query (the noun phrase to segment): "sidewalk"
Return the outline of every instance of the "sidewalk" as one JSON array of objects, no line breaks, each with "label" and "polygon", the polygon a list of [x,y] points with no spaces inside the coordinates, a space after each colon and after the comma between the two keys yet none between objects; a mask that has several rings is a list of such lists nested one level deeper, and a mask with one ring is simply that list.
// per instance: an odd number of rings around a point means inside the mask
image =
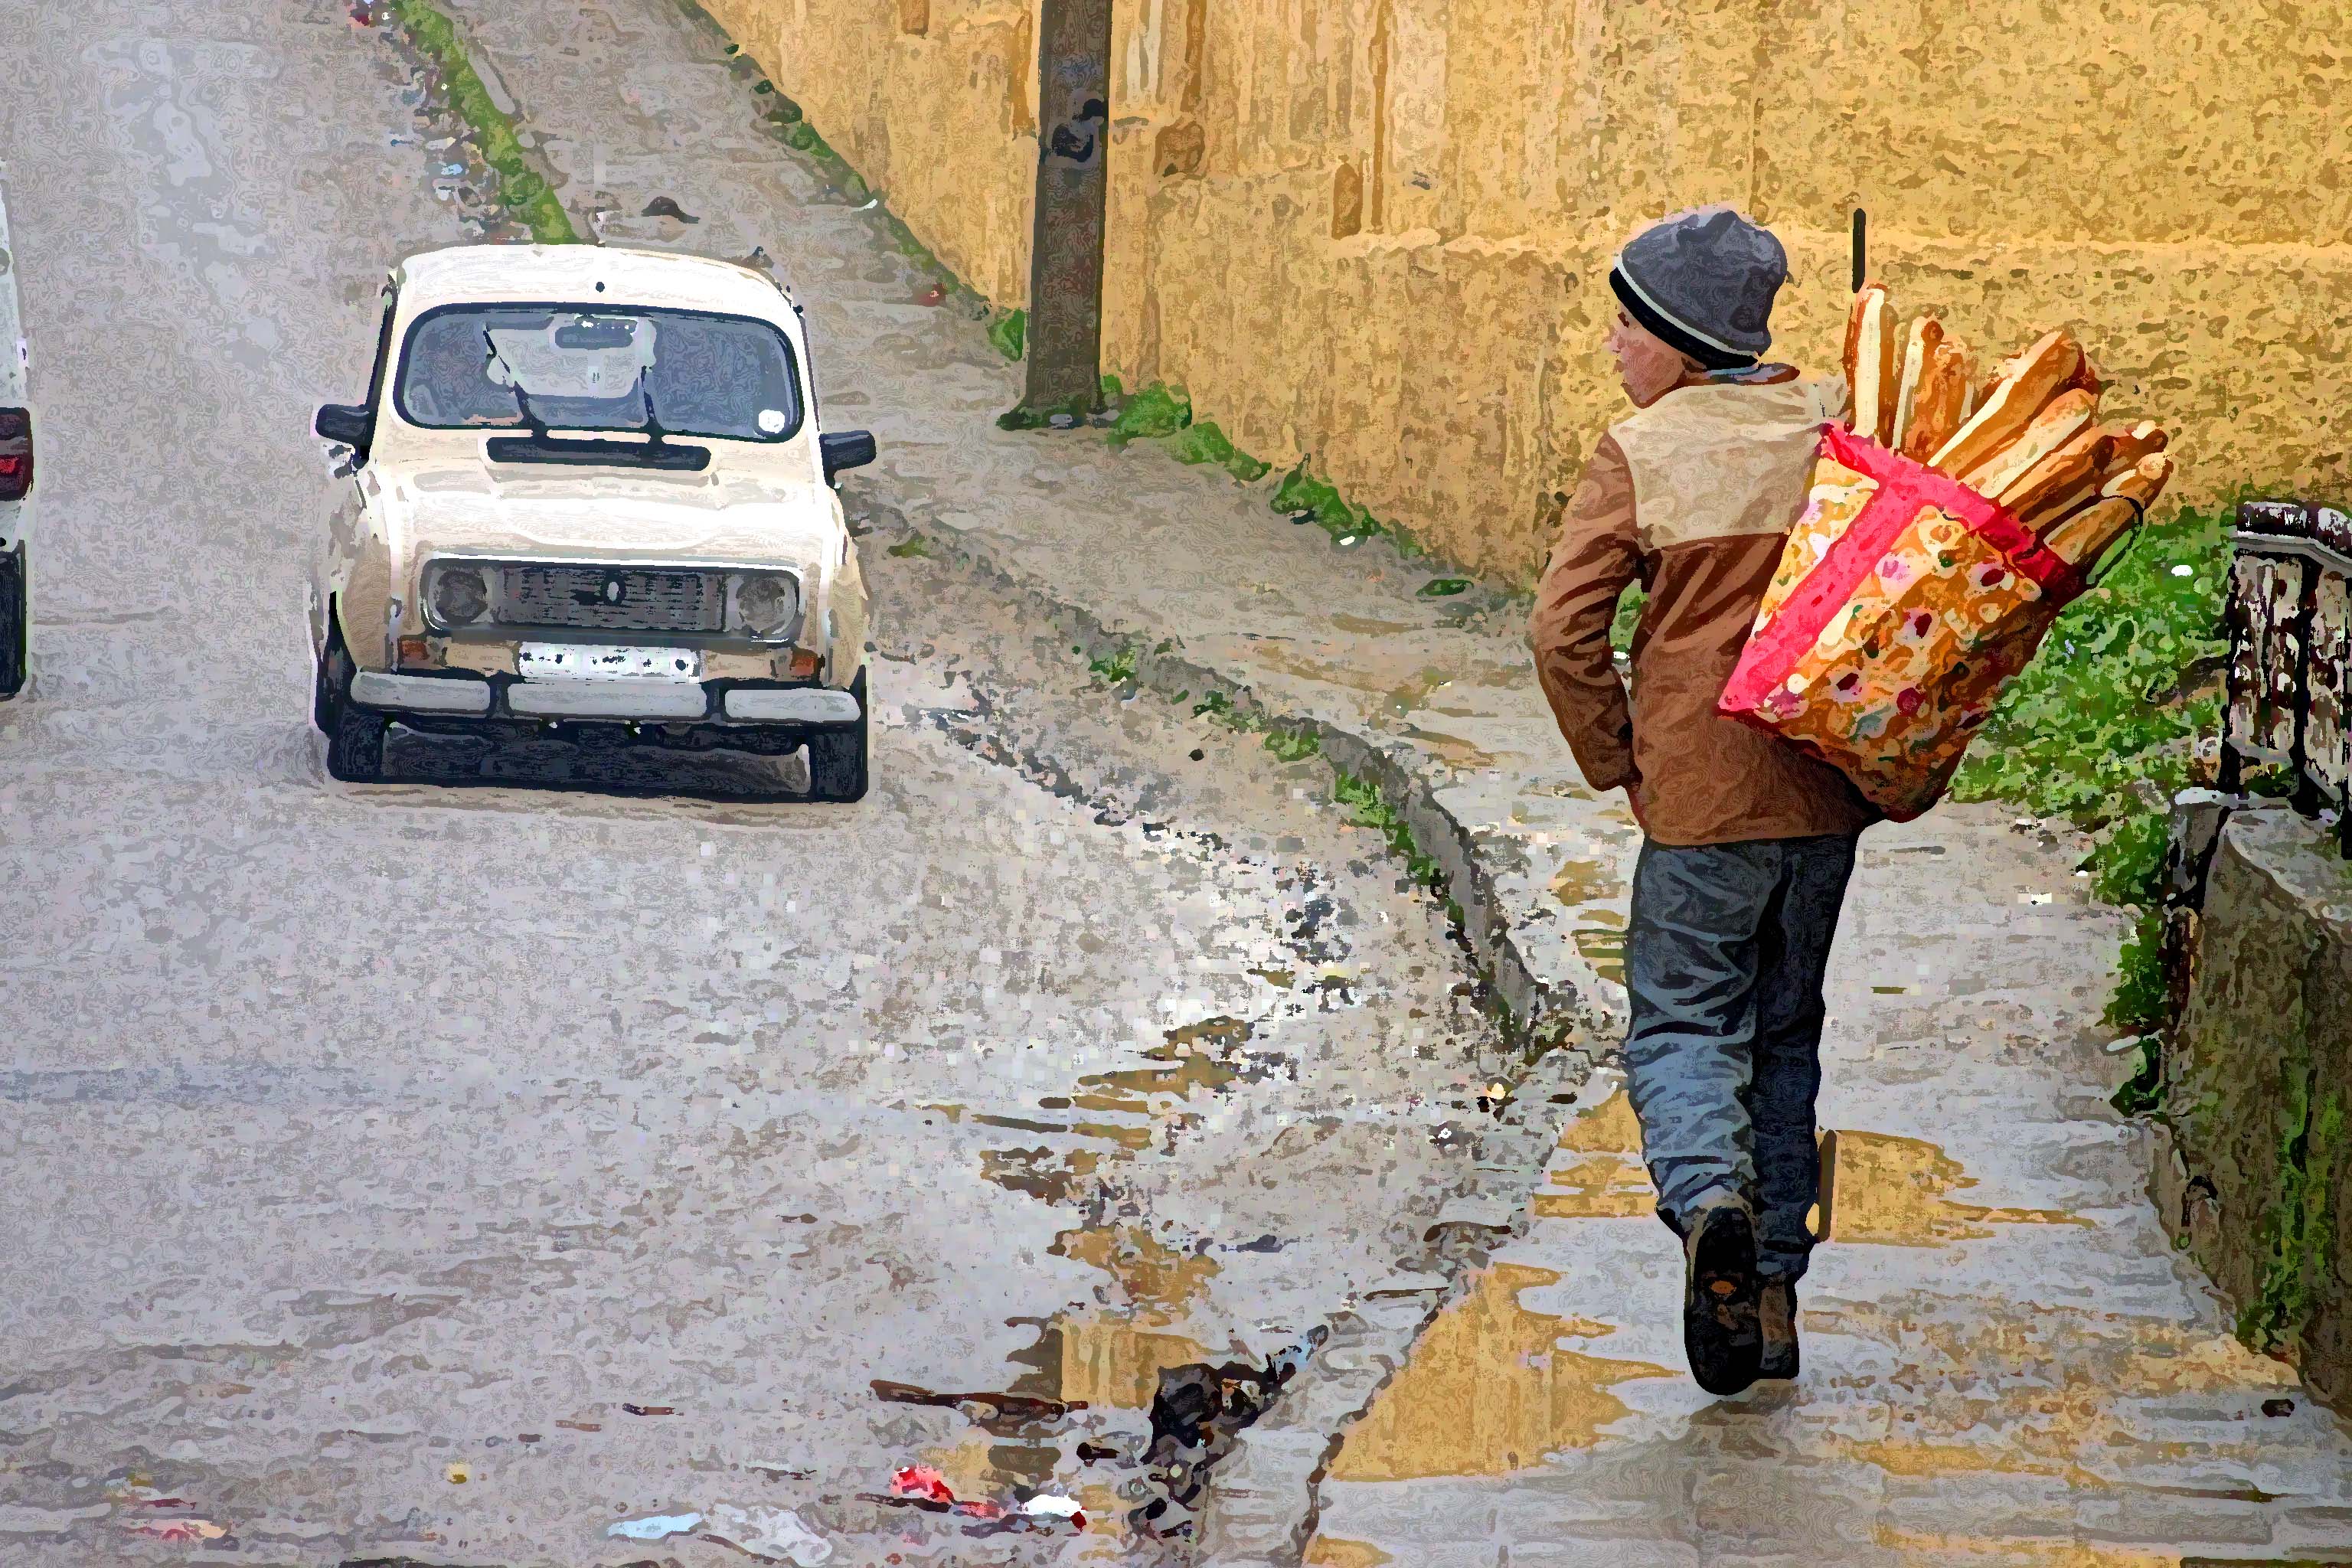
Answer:
[{"label": "sidewalk", "polygon": [[[1517,1019],[1572,1043],[1546,1056],[1492,1138],[1487,1186],[1438,1226],[1437,1255],[1487,1259],[1457,1278],[1408,1272],[1345,1317],[1310,1368],[1218,1472],[1202,1556],[1214,1562],[1295,1562],[1321,1512],[1306,1560],[1332,1565],[1743,1562],[2171,1563],[2185,1546],[2243,1557],[2352,1541],[2352,1442],[2303,1399],[2289,1372],[2237,1348],[2218,1301],[2171,1253],[2142,1195],[2145,1142],[2105,1104],[2125,1070],[2096,1026],[2122,919],[2089,904],[2071,869],[2079,846],[2015,830],[1997,809],[1955,808],[1870,835],[1835,969],[1827,1124],[1841,1129],[1833,1231],[1806,1289],[1809,1366],[1800,1385],[1716,1405],[1681,1375],[1673,1238],[1650,1218],[1629,1120],[1604,1075],[1589,1083],[1548,1170],[1561,1106],[1622,1016],[1614,969],[1635,832],[1619,798],[1594,799],[1579,779],[1528,672],[1518,608],[1495,595],[1418,596],[1433,574],[1375,542],[1345,549],[1267,510],[1268,490],[1086,432],[1009,434],[993,426],[1020,384],[972,321],[924,301],[929,280],[888,249],[879,226],[762,133],[717,33],[665,0],[446,0],[560,174],[566,202],[607,240],[772,258],[809,311],[828,423],[871,425],[883,457],[845,486],[873,574],[913,539],[1061,612],[1089,656],[1132,647],[1142,684],[1312,728],[1334,765],[1381,784],[1444,867],[1476,952]],[[635,216],[661,196],[699,221]]]}]

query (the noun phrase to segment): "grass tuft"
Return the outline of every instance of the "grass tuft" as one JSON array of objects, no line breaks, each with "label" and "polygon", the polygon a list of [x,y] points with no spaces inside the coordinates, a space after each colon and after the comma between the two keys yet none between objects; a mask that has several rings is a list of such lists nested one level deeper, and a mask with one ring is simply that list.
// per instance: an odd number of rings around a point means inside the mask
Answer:
[{"label": "grass tuft", "polygon": [[988,341],[1008,361],[1020,362],[1025,355],[1025,337],[1028,314],[1025,309],[1016,309],[993,314],[987,329]]},{"label": "grass tuft", "polygon": [[423,0],[393,0],[393,13],[414,46],[436,63],[452,111],[467,123],[486,163],[500,175],[500,197],[528,227],[534,240],[543,244],[578,243],[581,239],[561,201],[531,165],[512,118],[499,109],[469,59],[463,42],[452,20]]},{"label": "grass tuft", "polygon": [[1433,892],[1443,892],[1445,880],[1441,864],[1423,850],[1407,822],[1373,783],[1352,774],[1335,771],[1334,798],[1348,808],[1348,820],[1354,825],[1372,828],[1382,834],[1391,850],[1405,865],[1409,876],[1415,884]]},{"label": "grass tuft", "polygon": [[1181,391],[1158,383],[1138,390],[1124,400],[1108,435],[1111,445],[1118,447],[1138,439],[1173,436],[1192,423],[1190,399]]},{"label": "grass tuft", "polygon": [[1270,471],[1270,465],[1235,447],[1215,421],[1203,421],[1186,425],[1170,442],[1169,450],[1179,462],[1190,465],[1209,464],[1221,468],[1237,480],[1245,483],[1256,481]]},{"label": "grass tuft", "polygon": [[1108,657],[1088,658],[1088,667],[1097,679],[1104,684],[1116,687],[1130,683],[1135,678],[1138,667],[1136,648],[1131,645],[1122,645]]}]

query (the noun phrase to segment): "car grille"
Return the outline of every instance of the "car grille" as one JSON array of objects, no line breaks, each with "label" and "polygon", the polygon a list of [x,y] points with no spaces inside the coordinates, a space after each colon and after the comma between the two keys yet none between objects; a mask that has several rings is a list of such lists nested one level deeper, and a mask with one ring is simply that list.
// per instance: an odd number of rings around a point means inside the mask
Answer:
[{"label": "car grille", "polygon": [[583,565],[517,564],[504,566],[497,615],[507,625],[583,630],[710,634],[724,630],[726,597],[723,574],[696,570],[646,570]]}]

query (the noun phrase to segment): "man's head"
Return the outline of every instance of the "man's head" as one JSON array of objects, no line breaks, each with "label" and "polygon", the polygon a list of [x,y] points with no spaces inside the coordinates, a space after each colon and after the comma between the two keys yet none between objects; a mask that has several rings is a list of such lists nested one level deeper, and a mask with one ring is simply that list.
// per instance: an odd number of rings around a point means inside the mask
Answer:
[{"label": "man's head", "polygon": [[1641,233],[1622,250],[1609,276],[1621,312],[1608,340],[1630,399],[1644,408],[1675,387],[1712,371],[1750,368],[1770,344],[1769,318],[1776,293],[1787,276],[1786,254],[1775,237],[1727,206],[1715,206],[1676,215]]}]

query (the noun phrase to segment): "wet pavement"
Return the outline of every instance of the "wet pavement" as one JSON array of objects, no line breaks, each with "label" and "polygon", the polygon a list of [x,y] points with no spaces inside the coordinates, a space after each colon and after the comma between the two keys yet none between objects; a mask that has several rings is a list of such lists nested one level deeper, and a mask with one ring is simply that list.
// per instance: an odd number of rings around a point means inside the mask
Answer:
[{"label": "wet pavement", "polygon": [[[1476,1092],[1502,1066],[1462,948],[1369,829],[1347,824],[1318,762],[1286,763],[1181,703],[1097,683],[1058,627],[919,554],[866,545],[877,624],[876,788],[855,808],[724,803],[615,790],[727,788],[751,763],[672,765],[551,745],[504,760],[415,740],[396,746],[396,784],[331,784],[309,721],[302,583],[326,482],[309,414],[363,377],[382,267],[460,233],[424,161],[398,58],[333,3],[0,6],[0,54],[44,89],[0,104],[0,142],[44,426],[34,687],[0,714],[0,970],[12,1033],[0,1083],[0,1206],[16,1219],[0,1306],[0,1563],[564,1563],[731,1560],[725,1508],[789,1510],[844,1563],[1153,1561],[1160,1550],[1125,1521],[1154,1494],[1138,1464],[1161,1368],[1275,1356],[1392,1270],[1476,1159]],[[927,1510],[889,1495],[898,1468],[929,1467],[970,1511]],[[1088,1519],[988,1517],[1038,1492],[1082,1504]],[[608,1538],[616,1522],[691,1513],[683,1535]]]},{"label": "wet pavement", "polygon": [[1950,812],[1870,833],[1832,966],[1822,1117],[1829,1189],[1815,1225],[1829,1236],[1800,1289],[1802,1375],[1717,1403],[1682,1372],[1679,1245],[1654,1219],[1634,1121],[1615,1073],[1595,1074],[1561,1135],[1521,1233],[1468,1278],[1342,1442],[1318,1491],[1318,1526],[1304,1561],[1328,1568],[1695,1564],[2097,1565],[2341,1559],[2352,1546],[2352,1445],[2339,1422],[2308,1400],[2292,1370],[2237,1344],[2222,1303],[2168,1240],[2143,1194],[2146,1140],[2105,1103],[2129,1070],[2097,1023],[2113,912],[2091,906],[2051,848],[1980,813]]},{"label": "wet pavement", "polygon": [[[1321,1326],[1332,1338],[1215,1472],[1203,1562],[1389,1563],[2147,1563],[2336,1554],[2352,1542],[2352,1447],[2282,1367],[2240,1351],[2205,1284],[2169,1252],[2139,1192],[2147,1152],[2104,1102],[2125,1068],[2095,1021],[2120,924],[2068,875],[2080,846],[1964,808],[1867,838],[1832,997],[1831,1236],[1805,1290],[1805,1378],[1715,1405],[1680,1375],[1674,1259],[1607,1079],[1571,1119],[1531,1091],[1489,1120],[1479,1089],[1509,1070],[1441,915],[1328,801],[1331,777],[1193,713],[1210,691],[1311,726],[1350,767],[1402,779],[1506,1000],[1604,1026],[1617,1007],[1631,821],[1582,788],[1524,670],[1517,611],[1498,595],[1422,596],[1432,568],[1273,518],[1264,495],[1150,449],[992,428],[1018,379],[854,201],[779,151],[722,39],[666,0],[451,0],[582,224],[611,239],[775,259],[810,309],[828,411],[881,432],[884,461],[847,484],[877,603],[877,790],[850,810],[677,799],[758,780],[757,764],[403,744],[398,785],[331,785],[308,726],[300,587],[320,468],[309,409],[356,388],[382,264],[468,231],[401,57],[326,0],[0,8],[0,51],[52,89],[0,104],[0,132],[43,408],[47,536],[32,700],[0,712],[0,984],[16,1016],[0,1200],[27,1217],[0,1312],[15,1356],[0,1387],[0,1562],[730,1562],[729,1507],[789,1510],[844,1563],[1156,1561],[1127,1514],[1157,1496],[1137,1462],[1163,1369],[1280,1355]],[[982,1517],[1035,1490],[1083,1504],[1088,1524]],[[1143,689],[1097,684],[1072,648],[1132,651]]]}]

